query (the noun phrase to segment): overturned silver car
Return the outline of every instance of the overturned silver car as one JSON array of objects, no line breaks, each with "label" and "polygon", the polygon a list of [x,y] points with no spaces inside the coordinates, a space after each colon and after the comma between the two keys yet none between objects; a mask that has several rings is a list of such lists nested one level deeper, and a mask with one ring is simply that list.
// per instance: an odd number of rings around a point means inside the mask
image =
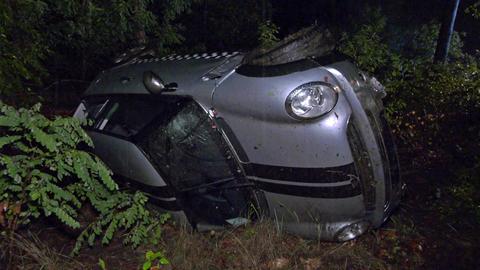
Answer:
[{"label": "overturned silver car", "polygon": [[184,55],[176,55],[160,58],[139,53],[122,56],[118,65],[99,75],[85,92],[75,116],[93,120],[93,124],[88,130],[95,144],[95,153],[125,182],[148,193],[155,204],[200,230],[214,226],[237,225],[256,218],[269,217],[283,230],[306,237],[325,240],[344,241],[354,238],[372,227],[379,227],[399,203],[403,187],[400,177],[396,151],[384,117],[382,99],[386,95],[383,87],[376,79],[365,74],[336,54],[328,31],[313,26],[279,43],[269,50],[259,49],[246,54],[237,52]]}]

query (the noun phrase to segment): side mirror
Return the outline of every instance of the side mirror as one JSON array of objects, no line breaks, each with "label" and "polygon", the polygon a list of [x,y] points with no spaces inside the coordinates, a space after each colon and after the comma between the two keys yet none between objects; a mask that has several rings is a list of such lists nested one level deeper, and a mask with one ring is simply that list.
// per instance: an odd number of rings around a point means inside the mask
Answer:
[{"label": "side mirror", "polygon": [[143,83],[147,90],[153,94],[160,94],[165,91],[167,91],[171,92],[176,90],[178,86],[177,83],[173,83],[165,84],[161,78],[156,74],[152,71],[145,71],[143,75]]}]

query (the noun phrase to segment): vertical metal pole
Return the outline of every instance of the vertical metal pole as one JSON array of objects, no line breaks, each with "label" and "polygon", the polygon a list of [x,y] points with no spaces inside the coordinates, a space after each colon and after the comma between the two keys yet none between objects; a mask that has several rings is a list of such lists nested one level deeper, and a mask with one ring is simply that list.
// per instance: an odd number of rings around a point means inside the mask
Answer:
[{"label": "vertical metal pole", "polygon": [[445,10],[445,14],[442,23],[437,42],[437,45],[434,57],[434,63],[445,63],[447,58],[448,52],[450,45],[452,34],[453,34],[454,26],[460,0],[447,0],[447,9]]}]

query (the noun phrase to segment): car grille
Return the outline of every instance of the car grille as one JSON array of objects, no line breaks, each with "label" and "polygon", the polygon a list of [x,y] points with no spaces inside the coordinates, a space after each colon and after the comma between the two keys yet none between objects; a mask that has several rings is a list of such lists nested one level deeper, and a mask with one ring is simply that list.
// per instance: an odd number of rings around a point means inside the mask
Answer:
[{"label": "car grille", "polygon": [[[401,188],[401,184],[397,154],[393,138],[384,116],[380,114],[376,117],[372,111],[366,110],[366,113],[369,120],[379,147],[384,171],[385,181],[385,203],[384,208],[385,218],[399,201]],[[352,120],[348,127],[348,136],[350,145],[354,159],[357,173],[360,177],[362,184],[362,190],[364,197],[365,207],[367,211],[373,211],[375,208],[375,181],[370,158],[359,133]]]},{"label": "car grille", "polygon": [[372,167],[372,163],[360,134],[355,125],[350,122],[348,128],[348,134],[349,142],[354,160],[355,168],[358,175],[361,181],[361,185],[362,191],[364,198],[365,207],[367,212],[375,210],[375,181],[373,172]]}]

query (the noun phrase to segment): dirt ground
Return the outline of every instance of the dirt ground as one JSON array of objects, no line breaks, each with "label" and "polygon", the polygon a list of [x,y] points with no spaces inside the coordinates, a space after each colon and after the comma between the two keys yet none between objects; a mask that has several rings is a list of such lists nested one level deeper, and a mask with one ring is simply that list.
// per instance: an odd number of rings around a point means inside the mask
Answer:
[{"label": "dirt ground", "polygon": [[425,170],[405,170],[403,177],[408,186],[406,194],[400,206],[382,228],[369,232],[355,240],[343,243],[329,243],[307,240],[294,236],[278,232],[268,220],[229,230],[206,233],[191,232],[187,229],[173,224],[167,224],[163,231],[163,241],[155,245],[144,245],[135,250],[124,246],[120,240],[116,240],[107,246],[98,245],[91,248],[83,248],[78,256],[67,257],[75,242],[74,237],[65,233],[45,220],[33,224],[28,231],[22,231],[15,265],[17,269],[100,269],[98,263],[100,258],[104,261],[107,269],[140,269],[147,251],[162,251],[171,263],[158,269],[350,269],[479,269],[477,261],[480,256],[480,236],[477,231],[478,225],[467,216],[463,216],[459,210],[453,218],[442,213],[442,209],[449,205],[451,199],[442,190],[451,176],[449,171],[440,168]]}]

